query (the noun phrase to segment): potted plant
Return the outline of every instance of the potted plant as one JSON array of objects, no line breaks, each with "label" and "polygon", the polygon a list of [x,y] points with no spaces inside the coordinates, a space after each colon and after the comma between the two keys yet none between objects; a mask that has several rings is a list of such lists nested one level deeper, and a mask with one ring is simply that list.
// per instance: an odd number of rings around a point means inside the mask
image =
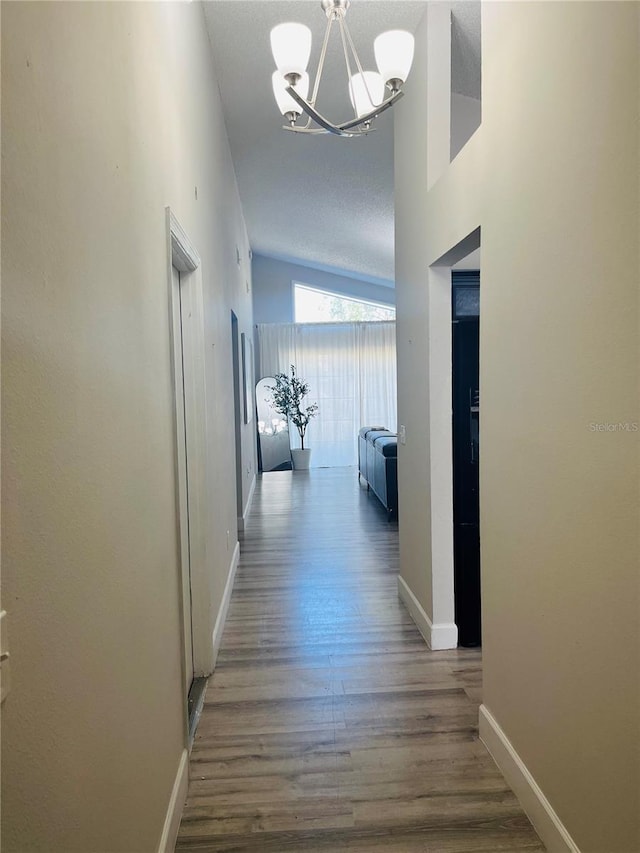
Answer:
[{"label": "potted plant", "polygon": [[318,405],[314,403],[303,408],[302,401],[309,392],[309,385],[297,376],[295,366],[291,364],[291,375],[284,373],[275,374],[275,386],[267,386],[272,393],[271,402],[272,407],[296,426],[300,437],[301,447],[291,449],[294,470],[309,469],[311,450],[304,446],[305,435],[309,422],[318,412]]}]

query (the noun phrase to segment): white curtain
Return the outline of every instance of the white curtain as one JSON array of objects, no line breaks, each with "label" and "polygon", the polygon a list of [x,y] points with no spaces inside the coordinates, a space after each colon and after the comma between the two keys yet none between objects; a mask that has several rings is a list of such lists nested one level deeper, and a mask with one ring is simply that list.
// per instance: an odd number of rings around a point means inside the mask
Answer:
[{"label": "white curtain", "polygon": [[[288,373],[292,363],[301,378],[310,385],[309,403],[318,402],[320,412],[310,423],[304,443],[313,450],[311,461],[312,467],[352,466],[357,464],[357,435],[360,428],[368,425],[383,426],[396,432],[396,353],[395,322],[363,322],[357,323],[268,324],[257,326],[260,377],[271,376],[278,372]],[[297,430],[291,425],[292,446],[299,446]]]}]

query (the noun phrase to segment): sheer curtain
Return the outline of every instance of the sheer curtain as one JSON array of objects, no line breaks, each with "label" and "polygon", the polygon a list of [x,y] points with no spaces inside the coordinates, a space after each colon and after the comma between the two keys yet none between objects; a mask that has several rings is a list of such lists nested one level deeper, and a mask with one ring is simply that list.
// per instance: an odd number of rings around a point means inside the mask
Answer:
[{"label": "sheer curtain", "polygon": [[[313,451],[311,461],[312,467],[352,466],[357,464],[357,434],[361,426],[378,425],[396,431],[396,355],[395,322],[362,322],[358,323],[268,324],[257,326],[260,377],[271,376],[278,372],[288,372],[293,363],[301,378],[310,385],[309,402],[318,402],[320,414],[310,422],[305,442]],[[297,447],[297,431],[292,426],[292,445]]]}]

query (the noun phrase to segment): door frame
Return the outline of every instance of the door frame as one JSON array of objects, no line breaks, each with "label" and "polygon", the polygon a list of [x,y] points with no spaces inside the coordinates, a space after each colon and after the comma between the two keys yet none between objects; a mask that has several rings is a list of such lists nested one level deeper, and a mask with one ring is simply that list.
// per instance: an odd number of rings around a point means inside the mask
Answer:
[{"label": "door frame", "polygon": [[243,478],[242,447],[242,396],[244,389],[241,385],[242,372],[240,344],[241,336],[238,317],[235,312],[231,309],[231,333],[234,412],[235,459],[236,469],[236,511],[239,530],[244,528],[242,482]]},{"label": "door frame", "polygon": [[[452,307],[451,303],[452,269],[455,265],[481,246],[481,229],[477,226],[427,268],[428,328],[429,351],[427,397],[429,428],[429,475],[428,496],[431,520],[431,583],[432,611],[427,628],[430,647],[435,650],[456,648],[458,644],[458,629],[455,623],[453,493],[452,373]],[[482,316],[482,292],[481,288],[481,312]]]},{"label": "door frame", "polygon": [[[186,683],[188,667],[187,656],[191,654],[185,620],[186,604],[183,594],[183,572],[190,569],[191,599],[191,640],[193,652],[193,678],[211,673],[212,646],[210,625],[211,573],[208,569],[207,528],[206,520],[210,504],[208,492],[207,404],[205,369],[204,307],[201,262],[198,252],[172,211],[166,207],[167,263],[172,380],[173,390],[174,467],[176,484],[176,520],[179,545],[178,549],[180,617],[182,640],[182,684]],[[181,318],[181,310],[191,317],[191,332],[186,352],[181,341],[183,327],[176,329],[176,317]],[[188,501],[181,476],[180,467],[186,464],[188,476]],[[187,425],[179,416],[189,406],[193,416]],[[186,736],[188,741],[189,724],[186,697],[184,707]],[[180,274],[179,290],[173,279],[174,267]],[[183,372],[184,400],[181,393],[182,383],[178,381],[177,371]],[[189,459],[185,457],[185,446],[189,449]],[[185,558],[189,564],[185,570]]]},{"label": "door frame", "polygon": [[180,552],[179,583],[181,599],[181,623],[183,655],[183,687],[188,702],[188,698],[194,678],[190,565],[189,519],[188,509],[189,505],[188,458],[186,428],[186,418],[185,383],[183,359],[183,343],[182,318],[180,300],[180,278],[183,274],[173,265],[172,270],[172,315],[171,320],[173,376],[175,395],[174,415],[175,427],[175,468],[179,548]]}]

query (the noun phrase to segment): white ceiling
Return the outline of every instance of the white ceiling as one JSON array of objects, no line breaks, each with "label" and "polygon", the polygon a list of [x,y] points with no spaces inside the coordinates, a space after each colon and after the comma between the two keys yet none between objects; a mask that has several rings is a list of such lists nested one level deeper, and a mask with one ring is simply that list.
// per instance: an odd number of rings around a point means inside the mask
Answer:
[{"label": "white ceiling", "polygon": [[[260,253],[391,282],[394,276],[393,171],[393,110],[378,118],[376,131],[363,138],[347,139],[326,135],[310,137],[286,132],[271,91],[271,76],[274,66],[269,43],[270,28],[289,19],[308,24],[313,34],[310,74],[312,83],[326,21],[318,0],[205,0],[204,4],[227,128],[252,250]],[[403,28],[414,32],[426,8],[426,0],[354,0],[346,17],[364,68],[374,68],[373,39],[387,28]],[[322,113],[339,122],[353,115],[346,88],[346,76],[338,32],[333,31],[317,105]],[[455,89],[472,97],[479,87],[473,58],[453,76]],[[479,0],[469,3],[456,3],[461,33],[457,40],[464,48],[466,27],[474,27],[474,12],[465,7],[479,7]]]}]

